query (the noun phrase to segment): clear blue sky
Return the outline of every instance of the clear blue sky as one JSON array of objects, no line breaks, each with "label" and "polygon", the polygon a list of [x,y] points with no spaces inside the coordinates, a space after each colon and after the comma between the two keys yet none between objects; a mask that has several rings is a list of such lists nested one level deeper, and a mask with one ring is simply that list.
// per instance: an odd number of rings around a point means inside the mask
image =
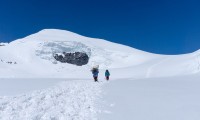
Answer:
[{"label": "clear blue sky", "polygon": [[100,38],[119,43],[150,52],[162,54],[178,54],[192,52],[200,48],[200,4],[199,0],[0,0],[0,42],[8,42],[16,39],[21,38],[47,28],[65,29],[89,37]]}]

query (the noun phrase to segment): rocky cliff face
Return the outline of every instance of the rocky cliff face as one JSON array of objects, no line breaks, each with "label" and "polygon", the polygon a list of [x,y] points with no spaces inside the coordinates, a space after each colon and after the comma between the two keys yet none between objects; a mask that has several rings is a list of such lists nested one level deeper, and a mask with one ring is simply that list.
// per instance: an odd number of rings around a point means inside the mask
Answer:
[{"label": "rocky cliff face", "polygon": [[63,63],[67,63],[72,64],[79,66],[86,65],[88,63],[89,59],[88,55],[85,53],[80,52],[70,53],[63,52],[63,54],[58,55],[60,54],[55,54],[54,57],[57,61],[59,61]]}]

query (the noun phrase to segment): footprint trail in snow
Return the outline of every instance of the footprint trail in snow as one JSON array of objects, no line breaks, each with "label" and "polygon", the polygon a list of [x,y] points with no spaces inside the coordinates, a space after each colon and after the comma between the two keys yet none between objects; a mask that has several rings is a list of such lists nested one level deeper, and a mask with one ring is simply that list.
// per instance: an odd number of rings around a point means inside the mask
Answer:
[{"label": "footprint trail in snow", "polygon": [[76,81],[64,81],[53,87],[42,90],[33,91],[33,92],[11,97],[0,97],[0,119],[9,120],[95,120],[96,118],[97,111],[98,111],[95,106],[96,106],[96,98],[97,100],[100,96],[101,88],[102,83],[95,83],[91,81],[82,81],[78,80]]}]

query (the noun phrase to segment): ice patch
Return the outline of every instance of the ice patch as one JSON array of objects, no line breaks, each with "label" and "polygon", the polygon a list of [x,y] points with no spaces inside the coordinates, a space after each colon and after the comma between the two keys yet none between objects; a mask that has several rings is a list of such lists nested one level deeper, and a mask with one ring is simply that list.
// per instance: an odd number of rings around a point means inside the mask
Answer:
[{"label": "ice patch", "polygon": [[55,60],[53,56],[56,54],[63,54],[63,52],[72,53],[77,52],[81,52],[86,53],[90,58],[91,54],[91,49],[85,45],[79,42],[71,41],[56,41],[52,42],[48,42],[40,43],[38,47],[38,50],[36,50],[36,55],[42,58],[42,59],[51,60],[53,63]]}]

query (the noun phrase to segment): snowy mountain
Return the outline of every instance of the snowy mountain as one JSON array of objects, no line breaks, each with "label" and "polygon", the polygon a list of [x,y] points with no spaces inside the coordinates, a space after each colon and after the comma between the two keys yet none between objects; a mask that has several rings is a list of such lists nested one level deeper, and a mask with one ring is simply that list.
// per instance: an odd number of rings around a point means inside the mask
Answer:
[{"label": "snowy mountain", "polygon": [[[149,53],[126,46],[100,39],[90,38],[79,35],[68,31],[51,29],[47,29],[21,39],[16,40],[6,45],[0,47],[0,120],[100,120],[130,120],[134,119],[139,120],[199,120],[200,105],[199,103],[200,99],[199,94],[200,89],[199,85],[200,69],[200,50],[189,54],[177,55],[161,55]],[[95,64],[100,66],[99,82],[94,82],[90,70]],[[109,82],[105,80],[104,75],[105,69],[109,69],[111,74]],[[81,65],[75,63],[81,61]]]},{"label": "snowy mountain", "polygon": [[[90,77],[90,68],[95,65],[99,65],[101,70],[109,69],[116,73],[115,77],[119,78],[121,71],[131,71],[129,72],[124,72],[127,78],[132,77],[142,78],[147,77],[151,77],[170,76],[188,74],[198,73],[200,68],[200,52],[198,51],[190,54],[171,56],[173,55],[160,55],[149,53],[142,51],[126,46],[100,39],[90,38],[79,35],[78,34],[63,30],[50,29],[46,29],[39,32],[21,39],[16,40],[3,47],[0,47],[0,77],[69,77],[74,78],[74,76],[78,74],[80,78],[86,78]],[[71,64],[66,63],[62,63],[56,60],[54,56],[56,54],[62,55],[63,52],[68,53],[72,53],[79,52],[86,53],[89,57],[89,61],[86,65],[78,66]],[[88,71],[87,75],[82,74],[81,75],[82,71]]]}]

